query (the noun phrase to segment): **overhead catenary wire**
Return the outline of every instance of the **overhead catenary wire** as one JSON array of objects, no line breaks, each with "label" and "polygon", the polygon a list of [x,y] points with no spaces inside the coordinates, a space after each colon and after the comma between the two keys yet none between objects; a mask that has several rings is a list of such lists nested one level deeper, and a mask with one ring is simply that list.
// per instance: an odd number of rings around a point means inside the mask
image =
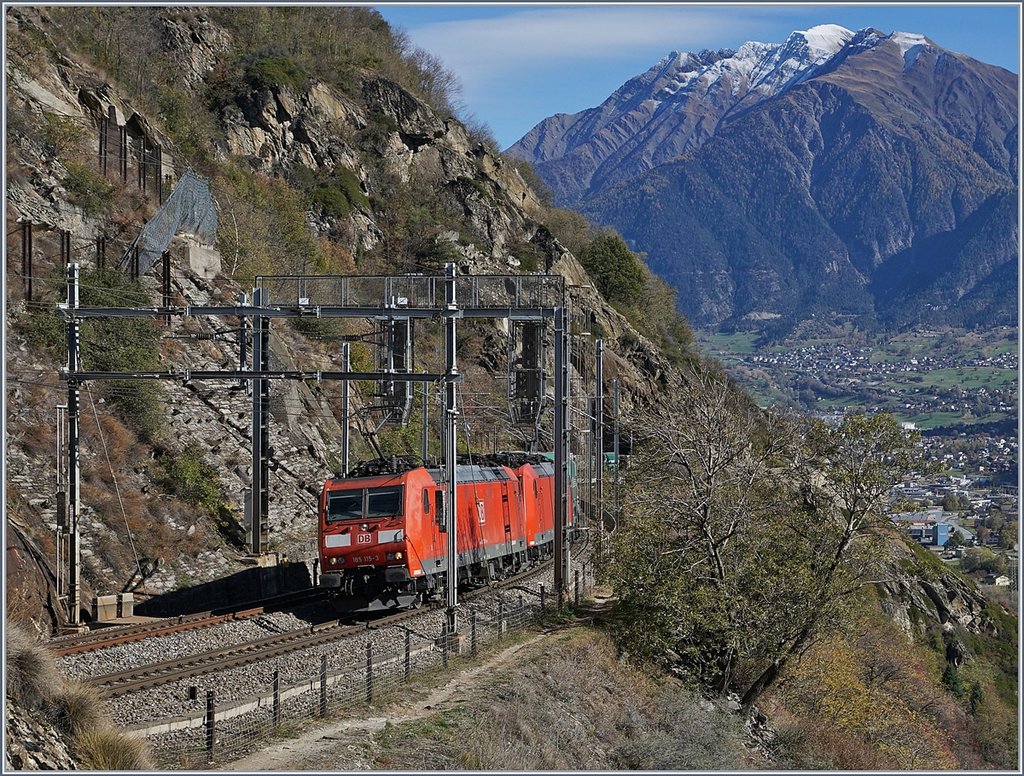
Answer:
[{"label": "overhead catenary wire", "polygon": [[143,576],[142,568],[126,512],[115,472],[111,462],[103,428],[100,422],[96,402],[90,387],[86,385],[86,391],[90,397],[95,421],[99,434],[104,455],[110,474],[119,506],[123,517],[130,545],[139,575]]}]

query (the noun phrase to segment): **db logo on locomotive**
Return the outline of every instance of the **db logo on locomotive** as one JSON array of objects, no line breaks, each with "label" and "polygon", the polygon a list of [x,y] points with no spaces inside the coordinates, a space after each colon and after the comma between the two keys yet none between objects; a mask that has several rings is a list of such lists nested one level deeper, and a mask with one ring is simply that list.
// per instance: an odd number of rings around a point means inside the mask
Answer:
[{"label": "db logo on locomotive", "polygon": [[372,541],[372,534],[357,534],[357,544],[370,544]]}]

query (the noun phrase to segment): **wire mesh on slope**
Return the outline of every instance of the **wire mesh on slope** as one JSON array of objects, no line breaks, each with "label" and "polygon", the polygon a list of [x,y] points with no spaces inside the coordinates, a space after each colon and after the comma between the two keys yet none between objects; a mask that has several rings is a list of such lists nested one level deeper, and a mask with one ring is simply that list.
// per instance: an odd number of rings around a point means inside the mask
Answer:
[{"label": "wire mesh on slope", "polygon": [[182,231],[188,231],[198,236],[207,244],[214,243],[217,227],[217,214],[208,181],[187,168],[164,204],[144,226],[137,237],[130,245],[118,263],[119,269],[126,269],[132,252],[137,246],[139,250],[138,274],[146,274],[167,249],[175,235]]}]

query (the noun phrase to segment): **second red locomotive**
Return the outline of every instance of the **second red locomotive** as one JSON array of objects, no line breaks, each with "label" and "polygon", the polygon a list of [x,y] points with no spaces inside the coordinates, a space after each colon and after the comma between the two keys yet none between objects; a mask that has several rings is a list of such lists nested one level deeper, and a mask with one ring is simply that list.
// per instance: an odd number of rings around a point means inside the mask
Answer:
[{"label": "second red locomotive", "polygon": [[[357,467],[349,477],[326,480],[319,505],[320,586],[335,589],[337,605],[343,610],[359,611],[416,606],[437,595],[447,582],[447,538],[443,524],[443,489],[440,469],[414,465],[399,458],[392,463],[376,461]],[[507,453],[458,464],[457,535],[459,552],[458,575],[460,584],[476,584],[508,576],[552,553],[554,534],[554,464],[538,455]],[[567,528],[572,526],[572,500],[570,495]]]}]

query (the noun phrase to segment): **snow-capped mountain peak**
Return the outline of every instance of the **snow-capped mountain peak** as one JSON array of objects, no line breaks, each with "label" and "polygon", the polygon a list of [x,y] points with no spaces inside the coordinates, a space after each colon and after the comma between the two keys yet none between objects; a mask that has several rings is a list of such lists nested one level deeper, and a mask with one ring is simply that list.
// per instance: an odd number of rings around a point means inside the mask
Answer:
[{"label": "snow-capped mountain peak", "polygon": [[[570,115],[562,114],[539,124],[509,149],[511,154],[530,160],[548,180],[561,202],[572,202],[609,180],[622,180],[680,158],[702,146],[724,122],[732,122],[766,102],[781,98],[791,91],[819,78],[841,80],[862,62],[891,78],[910,77],[925,61],[938,67],[947,61],[945,51],[921,34],[904,32],[885,33],[870,27],[855,32],[836,24],[823,24],[792,32],[780,43],[748,41],[735,49],[704,50],[698,52],[672,51],[647,71],[629,80],[598,106]],[[867,88],[865,77],[857,77],[858,88]]]},{"label": "snow-capped mountain peak", "polygon": [[660,97],[684,97],[689,88],[703,94],[718,92],[722,87],[721,80],[728,79],[727,92],[740,99],[749,91],[756,91],[762,98],[772,96],[809,77],[845,47],[856,36],[852,31],[835,24],[824,24],[791,34],[783,44],[776,44],[748,41],[735,51],[724,49],[717,52],[703,51],[697,54],[674,51],[658,62],[652,69],[665,79]]},{"label": "snow-capped mountain peak", "polygon": [[854,36],[854,32],[835,24],[823,24],[811,28],[805,31],[794,32],[792,36],[802,36],[806,42],[809,51],[816,57],[830,57],[842,49]]},{"label": "snow-capped mountain peak", "polygon": [[924,35],[917,33],[911,33],[896,31],[888,39],[897,44],[904,59],[904,69],[910,68],[914,63],[920,53],[932,44]]}]

